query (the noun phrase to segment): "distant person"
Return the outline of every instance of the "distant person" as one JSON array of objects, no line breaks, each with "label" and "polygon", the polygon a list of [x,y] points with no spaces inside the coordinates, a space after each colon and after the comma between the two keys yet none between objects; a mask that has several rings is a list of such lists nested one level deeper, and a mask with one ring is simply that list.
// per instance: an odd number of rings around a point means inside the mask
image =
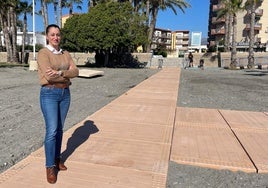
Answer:
[{"label": "distant person", "polygon": [[61,49],[59,45],[61,37],[60,28],[56,25],[53,24],[46,27],[46,33],[47,46],[40,50],[37,57],[39,81],[41,86],[40,93],[40,106],[45,122],[45,128],[46,130],[44,143],[46,163],[45,161],[46,169],[47,181],[52,184],[57,182],[57,170],[68,170],[61,159],[61,149],[64,123],[70,106],[70,90],[69,88],[71,84],[70,79],[78,76],[79,71],[68,52]]},{"label": "distant person", "polygon": [[200,59],[200,61],[198,67],[202,70],[204,70],[204,59]]},{"label": "distant person", "polygon": [[191,51],[188,56],[189,62],[189,67],[193,67],[193,55]]}]

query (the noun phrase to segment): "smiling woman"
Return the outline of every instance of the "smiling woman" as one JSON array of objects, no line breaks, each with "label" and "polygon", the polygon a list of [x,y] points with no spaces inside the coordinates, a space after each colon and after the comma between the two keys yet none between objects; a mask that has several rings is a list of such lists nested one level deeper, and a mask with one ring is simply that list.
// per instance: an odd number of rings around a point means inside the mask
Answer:
[{"label": "smiling woman", "polygon": [[47,47],[44,48],[39,51],[37,60],[39,80],[41,86],[40,95],[40,102],[41,110],[43,114],[45,122],[46,131],[44,144],[45,148],[47,179],[48,183],[56,183],[57,179],[57,174],[56,170],[68,170],[61,159],[61,148],[64,123],[69,109],[71,99],[69,86],[71,85],[70,79],[78,76],[78,70],[68,51],[63,51],[59,46],[61,37],[60,28],[56,25],[52,24],[47,27],[46,32]]}]

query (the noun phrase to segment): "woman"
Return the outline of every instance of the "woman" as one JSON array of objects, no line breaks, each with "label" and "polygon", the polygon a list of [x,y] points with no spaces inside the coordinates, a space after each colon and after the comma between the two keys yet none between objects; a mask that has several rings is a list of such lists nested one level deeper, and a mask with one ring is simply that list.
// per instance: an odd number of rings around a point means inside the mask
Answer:
[{"label": "woman", "polygon": [[40,95],[40,106],[45,122],[46,131],[44,143],[45,150],[47,182],[52,183],[56,183],[57,179],[57,170],[68,170],[61,159],[61,150],[63,130],[64,124],[70,104],[70,93],[69,86],[71,85],[70,78],[77,77],[79,72],[69,53],[60,49],[60,40],[61,38],[60,29],[57,25],[51,24],[46,29],[46,34],[47,46],[39,51],[37,60],[39,81],[41,86]]}]

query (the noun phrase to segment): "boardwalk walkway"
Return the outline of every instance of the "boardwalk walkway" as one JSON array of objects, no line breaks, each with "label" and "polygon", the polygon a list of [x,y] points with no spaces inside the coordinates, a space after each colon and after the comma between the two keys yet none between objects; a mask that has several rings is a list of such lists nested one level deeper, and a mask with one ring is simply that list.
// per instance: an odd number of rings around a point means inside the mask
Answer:
[{"label": "boardwalk walkway", "polygon": [[184,164],[195,165],[219,169],[225,169],[264,173],[268,172],[268,112],[255,112],[233,111],[214,109],[188,108],[176,107],[180,74],[180,68],[166,68],[133,88],[64,133],[63,148],[63,157],[66,161],[67,171],[58,173],[58,182],[52,186],[46,182],[44,163],[44,153],[43,147],[0,175],[0,188],[48,187],[71,188],[76,187],[83,188],[94,187],[109,188],[145,188],[154,187],[165,188],[166,184],[169,160]]}]

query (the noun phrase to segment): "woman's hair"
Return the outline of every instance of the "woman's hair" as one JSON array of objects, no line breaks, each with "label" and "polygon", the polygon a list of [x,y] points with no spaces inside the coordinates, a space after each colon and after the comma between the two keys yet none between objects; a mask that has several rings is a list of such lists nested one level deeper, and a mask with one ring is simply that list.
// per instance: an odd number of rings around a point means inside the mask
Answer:
[{"label": "woman's hair", "polygon": [[50,28],[52,27],[57,28],[60,30],[60,27],[58,25],[54,24],[51,24],[47,26],[46,29],[46,35],[48,33]]},{"label": "woman's hair", "polygon": [[[51,24],[47,26],[46,29],[46,35],[47,35],[50,29],[50,28],[55,27],[53,28],[58,28],[60,31],[60,27],[58,25],[54,24]],[[48,40],[46,40],[46,44],[48,44]]]}]

